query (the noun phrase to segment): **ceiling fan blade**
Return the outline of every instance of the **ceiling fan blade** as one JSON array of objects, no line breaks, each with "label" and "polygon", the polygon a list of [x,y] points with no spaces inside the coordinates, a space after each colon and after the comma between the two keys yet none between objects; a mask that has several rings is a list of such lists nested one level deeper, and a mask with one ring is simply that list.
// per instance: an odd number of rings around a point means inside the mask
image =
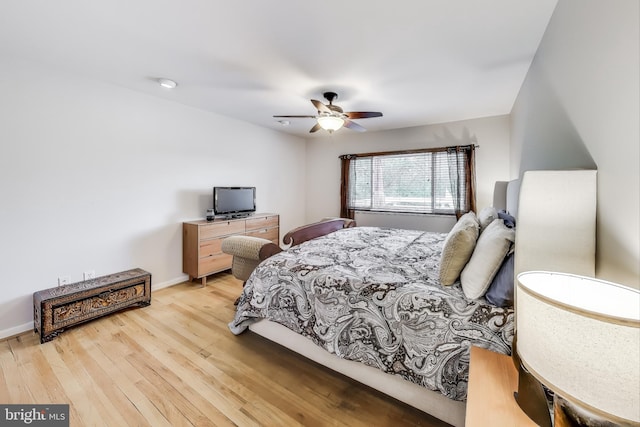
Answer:
[{"label": "ceiling fan blade", "polygon": [[275,115],[272,117],[277,118],[316,118],[316,116],[306,115]]},{"label": "ceiling fan blade", "polygon": [[310,130],[310,131],[308,132],[313,133],[321,129],[321,127],[319,123],[316,123]]},{"label": "ceiling fan blade", "polygon": [[366,131],[366,129],[358,124],[348,119],[345,119],[344,122],[344,127],[346,127],[350,129],[355,131],[362,132]]},{"label": "ceiling fan blade", "polygon": [[380,112],[347,112],[345,113],[349,119],[357,119],[368,118],[381,117],[384,115]]},{"label": "ceiling fan blade", "polygon": [[326,105],[319,101],[311,99],[312,104],[315,106],[318,111],[318,112],[331,113],[332,113],[332,109],[331,111]]}]

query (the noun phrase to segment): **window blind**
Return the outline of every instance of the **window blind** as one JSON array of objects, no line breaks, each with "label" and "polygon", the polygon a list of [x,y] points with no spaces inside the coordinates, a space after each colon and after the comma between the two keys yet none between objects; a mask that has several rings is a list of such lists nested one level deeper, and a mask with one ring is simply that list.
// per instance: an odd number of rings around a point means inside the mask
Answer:
[{"label": "window blind", "polygon": [[349,183],[347,205],[349,209],[388,212],[399,212],[433,214],[454,214],[459,211],[469,211],[468,183],[470,179],[467,157],[467,151],[455,148],[417,152],[405,152],[385,154],[359,155],[351,159],[349,170]]}]

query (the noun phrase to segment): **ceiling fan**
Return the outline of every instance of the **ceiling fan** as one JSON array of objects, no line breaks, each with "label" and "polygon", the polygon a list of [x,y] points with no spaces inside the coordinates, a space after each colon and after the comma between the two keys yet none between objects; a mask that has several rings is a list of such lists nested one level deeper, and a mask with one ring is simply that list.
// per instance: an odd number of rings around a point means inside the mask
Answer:
[{"label": "ceiling fan", "polygon": [[342,108],[332,103],[339,96],[334,92],[326,92],[322,95],[328,100],[329,104],[325,104],[311,98],[311,102],[316,108],[319,114],[315,115],[274,115],[273,118],[313,118],[318,121],[310,130],[311,133],[324,129],[331,133],[339,129],[343,126],[358,132],[362,132],[367,129],[352,121],[352,119],[358,119],[380,117],[384,114],[380,112],[344,112]]}]

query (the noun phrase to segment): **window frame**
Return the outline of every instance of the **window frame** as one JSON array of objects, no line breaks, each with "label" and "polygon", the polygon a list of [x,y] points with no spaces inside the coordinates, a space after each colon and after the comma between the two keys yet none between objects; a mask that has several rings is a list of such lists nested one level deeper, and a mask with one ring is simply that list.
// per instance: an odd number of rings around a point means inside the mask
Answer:
[{"label": "window frame", "polygon": [[[431,216],[445,215],[458,217],[464,213],[475,209],[475,144],[465,146],[439,147],[432,148],[351,154],[339,156],[342,161],[341,194],[341,216],[354,219],[355,212],[377,212],[395,214],[424,215]],[[370,158],[372,162],[371,169],[373,176],[374,170],[374,157],[390,157],[423,155],[424,154],[431,154],[429,169],[431,174],[431,206],[428,211],[423,210],[397,209],[382,209],[374,204],[374,188],[370,189],[371,199],[370,207],[350,205],[352,190],[352,174],[353,162],[359,159]],[[452,209],[437,208],[437,199],[435,195],[437,168],[437,162],[450,163],[449,159],[436,159],[435,156],[441,152],[446,156],[456,152],[455,160],[457,169],[461,166],[458,162],[463,161],[463,177],[458,176],[457,190],[460,191],[461,178],[464,186],[461,193],[464,199],[457,203],[454,196]],[[370,181],[373,188],[374,182],[373,177]],[[466,153],[462,157],[459,153]]]}]

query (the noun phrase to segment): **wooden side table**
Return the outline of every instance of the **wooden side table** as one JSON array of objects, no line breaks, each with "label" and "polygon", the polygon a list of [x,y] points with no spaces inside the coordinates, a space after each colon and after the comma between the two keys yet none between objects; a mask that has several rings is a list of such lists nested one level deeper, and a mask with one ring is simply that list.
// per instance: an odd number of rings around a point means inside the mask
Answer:
[{"label": "wooden side table", "polygon": [[521,410],[515,400],[513,394],[517,389],[518,375],[512,361],[511,357],[474,346],[471,350],[469,379],[466,412],[466,427],[489,426],[537,426],[534,422]]}]

